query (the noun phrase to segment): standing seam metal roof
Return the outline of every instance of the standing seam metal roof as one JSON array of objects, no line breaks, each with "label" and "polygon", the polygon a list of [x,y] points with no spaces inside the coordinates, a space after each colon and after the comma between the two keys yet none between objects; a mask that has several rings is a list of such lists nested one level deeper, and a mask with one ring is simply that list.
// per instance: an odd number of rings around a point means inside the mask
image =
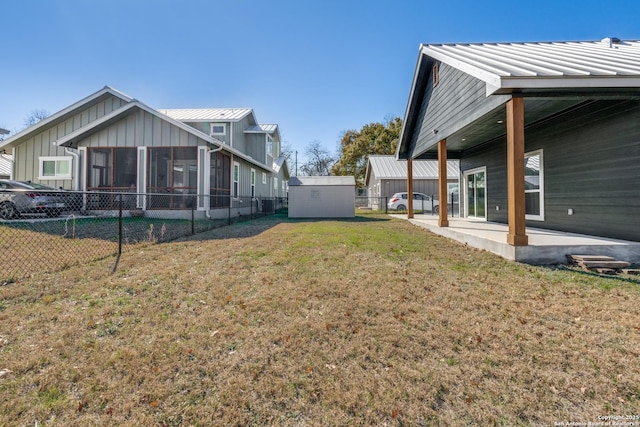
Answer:
[{"label": "standing seam metal roof", "polygon": [[421,54],[443,62],[487,83],[487,95],[509,92],[514,89],[571,88],[613,88],[640,87],[640,41],[621,41],[617,39],[606,38],[600,41],[574,42],[497,43],[447,44],[421,44]]},{"label": "standing seam metal roof", "polygon": [[640,75],[640,41],[623,41],[609,44],[608,38],[598,42],[559,42],[537,43],[490,43],[468,44],[434,44],[422,45],[428,52],[444,55],[474,65],[483,70],[504,77],[514,76],[518,77],[539,76],[595,76]]},{"label": "standing seam metal roof", "polygon": [[[376,179],[407,179],[407,160],[396,160],[395,156],[383,156],[373,155],[368,158],[371,170]],[[437,160],[413,160],[413,179],[438,179],[438,164]],[[447,179],[459,179],[459,162],[456,160],[447,160]]]},{"label": "standing seam metal roof", "polygon": [[257,124],[259,125],[255,125],[248,128],[243,132],[247,133],[272,133],[276,131],[278,126],[277,124]]},{"label": "standing seam metal roof", "polygon": [[251,108],[210,108],[208,109],[158,109],[159,112],[176,120],[183,121],[236,121],[240,120],[253,112]]}]

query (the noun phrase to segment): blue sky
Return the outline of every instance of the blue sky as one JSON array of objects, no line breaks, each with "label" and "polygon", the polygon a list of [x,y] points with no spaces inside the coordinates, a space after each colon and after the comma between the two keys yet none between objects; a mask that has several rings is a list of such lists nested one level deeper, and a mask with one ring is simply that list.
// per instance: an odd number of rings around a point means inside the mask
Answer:
[{"label": "blue sky", "polygon": [[25,117],[35,108],[55,112],[108,85],[156,108],[252,107],[261,123],[279,123],[283,140],[300,153],[300,162],[310,142],[319,141],[329,152],[336,153],[342,132],[393,116],[403,117],[420,43],[591,40],[612,36],[624,39],[640,39],[640,2],[627,0],[482,1],[378,0],[22,0],[3,3],[0,29],[0,126],[13,131],[22,128]]}]

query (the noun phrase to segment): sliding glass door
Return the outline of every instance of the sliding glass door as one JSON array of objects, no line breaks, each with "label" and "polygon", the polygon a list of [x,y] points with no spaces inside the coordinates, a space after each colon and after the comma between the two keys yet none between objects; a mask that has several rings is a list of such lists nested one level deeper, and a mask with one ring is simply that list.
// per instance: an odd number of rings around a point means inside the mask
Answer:
[{"label": "sliding glass door", "polygon": [[464,172],[466,195],[466,216],[472,218],[486,219],[486,168],[480,168]]}]

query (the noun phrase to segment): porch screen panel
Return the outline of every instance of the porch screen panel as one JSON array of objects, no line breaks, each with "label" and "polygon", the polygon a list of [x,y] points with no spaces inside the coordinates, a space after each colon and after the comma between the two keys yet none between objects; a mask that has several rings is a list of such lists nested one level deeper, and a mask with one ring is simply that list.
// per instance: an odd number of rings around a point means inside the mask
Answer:
[{"label": "porch screen panel", "polygon": [[134,148],[119,148],[114,150],[114,177],[113,179],[115,188],[125,189],[128,191],[135,191],[137,182],[137,150]]},{"label": "porch screen panel", "polygon": [[211,207],[228,207],[230,202],[231,187],[230,184],[230,174],[231,160],[229,156],[220,152],[212,153],[210,168],[210,185]]},{"label": "porch screen panel", "polygon": [[161,193],[165,196],[153,196],[149,198],[148,209],[190,209],[194,202],[191,198],[179,195],[193,194],[197,193],[197,147],[171,147],[153,148],[149,147],[148,152],[148,193]]},{"label": "porch screen panel", "polygon": [[109,148],[98,148],[94,149],[89,149],[88,174],[88,190],[111,188],[112,184],[112,174],[111,170],[112,164],[112,150]]}]

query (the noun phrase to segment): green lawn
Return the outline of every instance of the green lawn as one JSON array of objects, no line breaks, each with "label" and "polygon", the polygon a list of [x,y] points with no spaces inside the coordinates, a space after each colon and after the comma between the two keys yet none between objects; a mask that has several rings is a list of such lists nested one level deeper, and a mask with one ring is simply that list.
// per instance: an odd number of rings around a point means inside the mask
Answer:
[{"label": "green lawn", "polygon": [[37,274],[0,287],[0,371],[0,425],[136,425],[182,426],[201,425],[552,425],[563,422],[598,422],[600,416],[640,414],[640,288],[633,276],[602,277],[569,269],[537,267],[514,263],[431,234],[403,220],[373,215],[346,221],[306,221],[274,216],[217,229],[185,240],[141,247],[122,257],[113,275],[113,257],[49,274]]}]

